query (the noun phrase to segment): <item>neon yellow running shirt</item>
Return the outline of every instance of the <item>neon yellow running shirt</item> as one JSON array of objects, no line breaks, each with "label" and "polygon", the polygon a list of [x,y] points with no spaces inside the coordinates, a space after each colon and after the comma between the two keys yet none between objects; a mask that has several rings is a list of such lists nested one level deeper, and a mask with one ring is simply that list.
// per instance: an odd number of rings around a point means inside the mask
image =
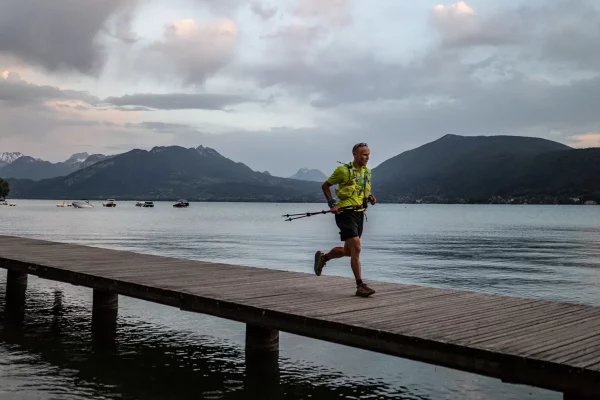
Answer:
[{"label": "neon yellow running shirt", "polygon": [[337,205],[340,207],[355,205],[361,206],[363,203],[363,199],[369,197],[371,190],[371,172],[368,167],[364,167],[358,170],[350,163],[337,167],[327,181],[330,185],[339,185],[335,192],[339,200]]}]

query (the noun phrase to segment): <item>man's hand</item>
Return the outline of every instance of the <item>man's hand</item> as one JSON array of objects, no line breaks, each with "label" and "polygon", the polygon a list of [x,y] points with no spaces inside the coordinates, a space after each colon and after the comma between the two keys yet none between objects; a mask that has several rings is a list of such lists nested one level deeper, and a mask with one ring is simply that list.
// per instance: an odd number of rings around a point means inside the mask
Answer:
[{"label": "man's hand", "polygon": [[339,206],[335,205],[334,206],[330,208],[330,211],[335,214],[340,214]]},{"label": "man's hand", "polygon": [[377,201],[375,197],[373,195],[369,195],[368,197],[368,201],[369,201],[371,205],[375,205]]}]

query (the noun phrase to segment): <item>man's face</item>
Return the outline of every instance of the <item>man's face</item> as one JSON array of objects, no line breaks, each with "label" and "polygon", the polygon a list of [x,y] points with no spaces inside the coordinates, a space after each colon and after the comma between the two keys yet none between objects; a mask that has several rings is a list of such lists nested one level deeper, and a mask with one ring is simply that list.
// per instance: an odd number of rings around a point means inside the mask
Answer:
[{"label": "man's face", "polygon": [[370,151],[368,147],[364,146],[365,147],[359,147],[354,154],[354,159],[357,164],[362,166],[366,166],[369,160],[370,156]]}]

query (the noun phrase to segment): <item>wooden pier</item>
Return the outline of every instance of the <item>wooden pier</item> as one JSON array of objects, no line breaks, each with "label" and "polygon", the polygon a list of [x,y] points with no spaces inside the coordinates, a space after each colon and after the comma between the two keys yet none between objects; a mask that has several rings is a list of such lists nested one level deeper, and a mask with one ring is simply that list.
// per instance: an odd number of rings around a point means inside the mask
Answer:
[{"label": "wooden pier", "polygon": [[[0,267],[7,269],[6,307],[9,314],[23,312],[28,275],[93,288],[92,330],[103,335],[115,330],[119,295],[127,296],[246,323],[246,355],[264,359],[278,351],[279,331],[282,331],[497,378],[507,382],[528,385],[562,392],[567,400],[600,399],[600,307],[596,307],[399,284],[369,281],[378,293],[367,299],[354,297],[355,285],[353,279],[336,277],[186,260],[69,244],[5,236],[0,236]],[[307,272],[312,270],[312,256],[307,258]]]}]

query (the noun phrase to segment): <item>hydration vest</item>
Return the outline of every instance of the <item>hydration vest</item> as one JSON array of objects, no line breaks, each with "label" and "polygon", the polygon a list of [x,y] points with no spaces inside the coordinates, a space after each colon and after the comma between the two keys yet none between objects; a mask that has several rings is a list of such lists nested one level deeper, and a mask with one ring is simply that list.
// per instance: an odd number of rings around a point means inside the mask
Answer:
[{"label": "hydration vest", "polygon": [[367,198],[366,191],[366,187],[370,184],[371,180],[371,172],[369,168],[365,167],[364,177],[364,181],[360,186],[357,181],[358,175],[356,170],[354,167],[352,162],[343,165],[347,168],[348,174],[348,178],[344,183],[340,183],[336,191],[336,195],[340,200],[344,200],[360,194],[362,190],[362,198],[365,199]]}]

